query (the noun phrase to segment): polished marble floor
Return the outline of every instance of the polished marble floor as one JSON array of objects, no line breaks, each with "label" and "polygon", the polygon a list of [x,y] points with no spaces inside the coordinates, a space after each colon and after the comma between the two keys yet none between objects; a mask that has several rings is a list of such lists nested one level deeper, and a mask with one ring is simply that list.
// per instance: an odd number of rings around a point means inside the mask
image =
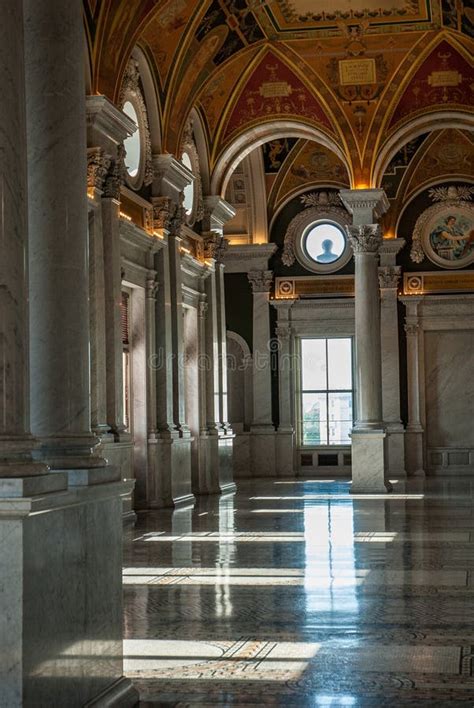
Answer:
[{"label": "polished marble floor", "polygon": [[271,480],[240,483],[237,495],[199,499],[194,508],[145,513],[127,533],[124,555],[125,635],[125,671],[139,689],[143,706],[245,706],[270,705],[315,706],[474,706],[474,479],[413,481],[395,484],[393,494],[350,497],[348,482],[335,481]]}]

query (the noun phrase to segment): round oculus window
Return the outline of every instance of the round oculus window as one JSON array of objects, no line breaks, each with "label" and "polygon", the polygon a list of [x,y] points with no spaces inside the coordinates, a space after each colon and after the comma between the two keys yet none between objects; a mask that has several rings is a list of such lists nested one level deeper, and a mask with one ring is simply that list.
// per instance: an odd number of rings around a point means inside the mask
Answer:
[{"label": "round oculus window", "polygon": [[[194,181],[190,184],[186,185],[183,191],[184,199],[183,205],[185,210],[186,215],[189,216],[192,214],[194,205],[195,192]],[[193,173],[193,168],[191,159],[188,153],[184,152],[181,159],[183,165],[189,170]]]},{"label": "round oculus window", "polygon": [[126,101],[123,106],[123,111],[137,126],[137,130],[130,136],[124,140],[125,156],[124,160],[126,169],[130,177],[136,178],[139,172],[141,155],[141,141],[139,119],[135,107],[130,101]]},{"label": "round oculus window", "polygon": [[341,226],[333,222],[324,221],[310,225],[304,234],[302,241],[303,248],[308,258],[318,264],[322,265],[335,263],[345,252],[347,244],[345,235]]}]

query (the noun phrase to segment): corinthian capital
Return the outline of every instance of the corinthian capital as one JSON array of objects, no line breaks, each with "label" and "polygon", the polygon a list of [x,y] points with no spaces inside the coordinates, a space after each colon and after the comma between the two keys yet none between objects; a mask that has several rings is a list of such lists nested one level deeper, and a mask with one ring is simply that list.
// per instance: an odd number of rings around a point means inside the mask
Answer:
[{"label": "corinthian capital", "polygon": [[399,283],[401,271],[401,266],[385,266],[379,268],[378,272],[379,282],[380,287],[382,290],[395,289],[397,288]]},{"label": "corinthian capital", "polygon": [[228,246],[228,240],[222,237],[219,233],[211,231],[207,233],[203,234],[204,256],[207,259],[214,259],[218,263],[222,263],[226,251]]},{"label": "corinthian capital", "polygon": [[87,185],[89,189],[95,189],[102,190],[104,186],[104,183],[112,162],[112,156],[107,153],[101,148],[97,147],[98,148],[88,148],[87,153]]},{"label": "corinthian capital", "polygon": [[156,230],[164,229],[171,232],[171,230],[173,220],[177,208],[175,202],[170,197],[162,196],[152,198],[153,210],[153,229]]},{"label": "corinthian capital", "polygon": [[378,253],[382,240],[382,236],[380,226],[377,224],[364,224],[366,225],[346,226],[346,231],[353,250],[355,254],[368,253]]},{"label": "corinthian capital", "polygon": [[249,271],[248,275],[248,279],[252,287],[252,293],[266,293],[270,292],[271,287],[273,279],[273,271],[267,270],[259,271],[253,270],[255,271]]}]

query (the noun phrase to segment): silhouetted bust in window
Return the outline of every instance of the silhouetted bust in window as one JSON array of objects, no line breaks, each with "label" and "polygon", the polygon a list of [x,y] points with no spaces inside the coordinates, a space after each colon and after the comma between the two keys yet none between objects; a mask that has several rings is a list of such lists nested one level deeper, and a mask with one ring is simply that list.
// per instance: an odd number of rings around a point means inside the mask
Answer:
[{"label": "silhouetted bust in window", "polygon": [[338,255],[332,252],[333,240],[327,239],[322,242],[321,247],[322,245],[323,252],[317,256],[317,261],[321,263],[328,263],[332,262],[338,258]]}]

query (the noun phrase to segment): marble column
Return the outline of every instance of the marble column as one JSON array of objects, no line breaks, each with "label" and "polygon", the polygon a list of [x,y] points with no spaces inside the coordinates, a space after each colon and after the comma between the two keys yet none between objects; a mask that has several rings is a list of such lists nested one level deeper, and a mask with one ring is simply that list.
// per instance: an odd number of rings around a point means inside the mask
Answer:
[{"label": "marble column", "polygon": [[98,440],[91,430],[90,381],[90,338],[88,260],[88,234],[85,91],[83,58],[84,42],[81,1],[48,0],[43,3],[25,0],[25,48],[30,248],[29,261],[30,283],[30,306],[31,428],[41,442],[44,459],[55,469],[91,468],[105,465],[105,460],[92,454]]},{"label": "marble column", "polygon": [[418,320],[418,307],[423,299],[415,297],[408,297],[403,300],[406,307],[405,329],[407,346],[407,376],[408,398],[408,421],[406,429],[406,442],[405,457],[407,473],[410,476],[424,476],[424,431],[421,414],[420,391],[421,393],[420,368],[421,355],[420,348],[422,334]]},{"label": "marble column", "polygon": [[387,434],[388,469],[391,477],[405,477],[404,430],[400,416],[400,379],[398,309],[398,286],[402,267],[394,265],[379,266],[379,280],[381,300],[381,334],[383,419]]},{"label": "marble column", "polygon": [[[156,300],[160,285],[155,270],[149,270],[146,279],[145,306],[146,359],[147,363],[147,369],[145,373],[146,379],[147,423],[147,445],[148,451],[156,446],[158,435],[157,412],[157,386],[156,367],[152,365],[156,356]],[[146,470],[146,477],[142,496],[142,500],[146,508],[155,504],[158,497],[157,480],[158,476],[155,463],[156,455],[148,455]]]},{"label": "marble column", "polygon": [[[106,336],[104,261],[103,230],[101,208],[101,202],[103,179],[99,172],[99,168],[96,162],[96,176],[92,171],[90,160],[91,155],[88,150],[88,189],[89,211],[89,286],[90,290],[91,372],[91,426],[94,433],[101,438],[109,436],[109,427],[107,423],[106,388]],[[103,167],[106,172],[108,167]]]},{"label": "marble column", "polygon": [[90,212],[89,245],[90,253],[91,384],[92,416],[92,429],[100,438],[104,455],[122,468],[125,476],[129,476],[121,462],[120,445],[113,444],[124,442],[130,446],[130,436],[124,432],[123,409],[122,352],[120,311],[121,291],[120,242],[120,191],[122,184],[122,144],[125,138],[133,133],[137,126],[127,116],[103,95],[86,96],[88,179],[88,193]]},{"label": "marble column", "polygon": [[233,478],[233,443],[234,435],[228,420],[227,357],[227,346],[223,257],[227,248],[227,241],[223,238],[224,226],[235,214],[234,208],[219,196],[207,196],[204,200],[203,234],[205,259],[209,264],[210,271],[205,283],[207,300],[206,337],[206,359],[208,366],[206,385],[207,415],[207,441],[203,441],[207,447],[208,477],[213,480],[212,486],[220,492],[230,492],[236,490]]},{"label": "marble column", "polygon": [[286,477],[295,475],[294,451],[294,413],[293,396],[294,362],[293,341],[290,314],[294,300],[275,300],[272,304],[277,309],[278,317],[276,332],[278,344],[279,403],[279,424],[276,439],[276,467],[278,476]]},{"label": "marble column", "polygon": [[[31,453],[37,444],[29,432],[28,303],[27,260],[27,209],[26,134],[24,96],[23,21],[21,3],[3,3],[0,27],[0,82],[2,89],[2,99],[0,103],[0,347],[0,478],[9,477],[17,478],[45,474],[48,470],[46,465],[32,461]],[[17,486],[23,487],[24,482],[18,481]],[[0,497],[3,488],[0,482]]]},{"label": "marble column", "polygon": [[353,225],[346,228],[354,252],[355,268],[355,331],[356,391],[357,399],[355,424],[352,433],[352,493],[383,493],[392,489],[387,477],[387,459],[385,447],[386,430],[383,423],[380,312],[378,273],[378,260],[382,237],[380,227],[373,220],[383,214],[387,206],[387,200],[383,190],[341,190],[342,201],[353,215]]},{"label": "marble column", "polygon": [[251,428],[251,448],[252,470],[254,476],[275,476],[275,431],[272,418],[271,344],[269,310],[270,291],[273,279],[273,272],[269,270],[257,271],[248,271],[248,279],[252,287],[253,299],[253,418]]},{"label": "marble column", "polygon": [[184,218],[182,195],[184,187],[193,180],[193,176],[185,166],[171,155],[155,155],[153,160],[154,178],[152,186],[153,221],[155,234],[162,236],[164,247],[157,256],[155,267],[160,286],[157,296],[157,358],[156,362],[157,388],[157,414],[158,436],[156,448],[156,462],[158,473],[158,505],[167,506],[193,502],[191,470],[191,449],[192,439],[185,417],[184,342],[180,228]]},{"label": "marble column", "polygon": [[[8,273],[0,288],[17,298],[13,341],[0,336],[1,363],[14,343],[17,357],[14,372],[18,379],[27,382],[25,252],[25,143],[22,99],[24,92],[22,73],[24,54],[28,63],[27,117],[29,122],[30,194],[37,221],[29,221],[45,283],[40,284],[38,271],[31,301],[36,300],[32,316],[42,317],[31,329],[36,337],[35,351],[38,357],[31,377],[44,373],[52,390],[46,391],[47,401],[32,401],[38,426],[51,444],[48,456],[88,458],[94,441],[90,431],[88,353],[89,319],[81,298],[88,300],[87,215],[85,169],[85,139],[70,150],[68,129],[74,140],[77,96],[68,94],[68,83],[81,90],[83,47],[82,6],[80,2],[45,2],[24,2],[25,17],[22,25],[21,2],[3,2],[0,29],[0,60],[2,89],[0,140],[0,169],[8,168],[7,178],[2,180],[2,217],[0,228],[0,269],[6,261],[12,274],[16,266],[17,290],[12,290]],[[130,492],[130,485],[106,478],[107,471],[97,468],[101,483],[91,488],[86,483],[75,484],[65,472],[0,481],[0,626],[1,648],[0,675],[0,705],[15,708],[35,706],[135,705],[138,697],[129,680],[123,679],[121,546],[122,542],[121,496]],[[85,351],[82,332],[77,345],[85,360],[77,361],[71,347],[72,332],[76,331],[75,315],[87,334]],[[70,165],[77,166],[79,179],[72,178],[70,196],[68,182],[54,179],[52,162],[62,177],[69,176]],[[9,415],[18,414],[27,391],[18,387]],[[12,321],[0,294],[0,329]],[[79,217],[79,231],[65,219],[62,197],[71,209],[70,218]],[[79,303],[63,298],[71,293],[76,275]],[[87,370],[86,381],[79,380],[79,393],[70,390]],[[53,410],[54,404],[64,415],[63,426]],[[34,382],[34,396],[43,389],[44,383]],[[73,207],[75,196],[82,211],[79,215]],[[20,439],[20,429],[7,428]],[[38,203],[35,188],[45,200]],[[10,421],[3,413],[0,425]],[[21,417],[27,423],[27,407]],[[18,249],[23,249],[20,268]],[[72,285],[60,287],[63,279]],[[25,27],[26,52],[22,41]],[[73,232],[80,244],[72,243]],[[3,430],[0,426],[0,450]]]}]

